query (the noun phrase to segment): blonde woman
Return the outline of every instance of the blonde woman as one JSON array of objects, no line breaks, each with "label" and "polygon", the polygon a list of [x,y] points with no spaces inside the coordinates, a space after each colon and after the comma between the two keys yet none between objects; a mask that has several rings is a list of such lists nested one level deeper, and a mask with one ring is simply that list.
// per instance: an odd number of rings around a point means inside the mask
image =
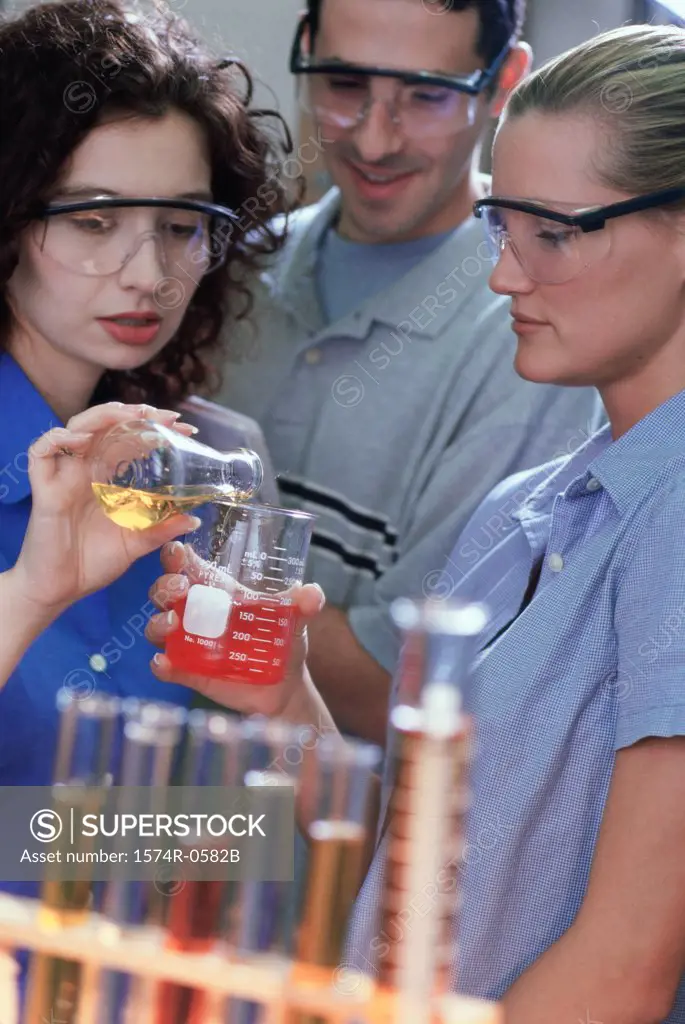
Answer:
[{"label": "blonde woman", "polygon": [[[673,28],[629,27],[598,36],[540,69],[513,91],[495,141],[492,196],[475,204],[495,248],[491,288],[512,297],[516,371],[528,380],[571,386],[594,385],[600,392],[611,423],[574,454],[501,483],[476,512],[449,559],[454,595],[485,600],[493,613],[464,693],[466,709],[474,715],[478,739],[465,849],[454,853],[463,899],[451,982],[471,995],[502,1000],[507,1024],[683,1024],[685,1020],[685,290],[685,31]],[[381,843],[360,895],[348,947],[350,960],[369,971],[394,937],[378,933],[378,905],[384,850]],[[297,686],[291,674],[276,712],[320,723],[321,707],[304,668]],[[495,515],[503,524],[494,547],[477,548]],[[155,670],[161,678],[183,682],[162,657]],[[250,702],[235,686],[226,697],[237,707]],[[150,629],[163,636],[161,617]]]}]

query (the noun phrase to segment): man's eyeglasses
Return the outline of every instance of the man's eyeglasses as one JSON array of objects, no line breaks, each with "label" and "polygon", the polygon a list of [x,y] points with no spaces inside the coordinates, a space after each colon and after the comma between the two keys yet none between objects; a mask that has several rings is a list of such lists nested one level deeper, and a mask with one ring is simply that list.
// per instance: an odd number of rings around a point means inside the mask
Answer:
[{"label": "man's eyeglasses", "polygon": [[569,204],[557,204],[553,209],[534,202],[504,197],[488,197],[474,203],[474,215],[484,221],[493,259],[496,263],[505,247],[509,245],[530,280],[543,284],[561,284],[570,281],[605,257],[611,250],[611,233],[604,230],[608,220],[685,200],[685,188],[658,191],[608,205],[580,209]]},{"label": "man's eyeglasses", "polygon": [[199,200],[97,196],[89,199],[49,203],[39,212],[32,226],[36,240],[42,252],[73,273],[86,276],[103,276],[119,272],[147,241],[153,240],[164,275],[189,277],[195,284],[225,262],[238,217],[231,209]]},{"label": "man's eyeglasses", "polygon": [[479,96],[492,84],[508,55],[514,40],[510,40],[490,66],[467,75],[452,75],[422,71],[402,71],[397,69],[355,64],[336,60],[320,61],[310,59],[303,51],[302,45],[308,23],[305,18],[299,24],[290,55],[290,69],[293,74],[307,78],[299,90],[300,105],[329,131],[348,131],[363,122],[375,102],[384,102],[391,110],[394,123],[401,126],[405,134],[414,137],[440,136],[464,130],[475,123]]}]

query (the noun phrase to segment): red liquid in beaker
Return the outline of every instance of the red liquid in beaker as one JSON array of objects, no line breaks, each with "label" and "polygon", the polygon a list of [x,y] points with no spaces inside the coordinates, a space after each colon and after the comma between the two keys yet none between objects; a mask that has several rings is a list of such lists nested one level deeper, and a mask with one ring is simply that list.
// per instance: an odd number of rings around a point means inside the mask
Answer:
[{"label": "red liquid in beaker", "polygon": [[186,597],[173,606],[182,626],[167,637],[166,653],[174,667],[208,677],[230,679],[257,685],[274,685],[283,679],[291,647],[295,621],[295,609],[289,604],[283,604],[277,599],[246,600],[242,598],[231,599],[221,590],[194,584]]}]

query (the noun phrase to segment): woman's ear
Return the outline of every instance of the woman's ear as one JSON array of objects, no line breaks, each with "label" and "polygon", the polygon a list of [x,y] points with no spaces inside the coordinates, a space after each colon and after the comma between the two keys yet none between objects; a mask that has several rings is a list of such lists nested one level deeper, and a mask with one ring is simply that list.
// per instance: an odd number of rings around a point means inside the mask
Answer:
[{"label": "woman's ear", "polygon": [[501,114],[508,95],[531,71],[533,63],[533,51],[528,43],[521,41],[513,47],[499,74],[497,91],[492,101],[490,110],[492,117],[499,118]]}]

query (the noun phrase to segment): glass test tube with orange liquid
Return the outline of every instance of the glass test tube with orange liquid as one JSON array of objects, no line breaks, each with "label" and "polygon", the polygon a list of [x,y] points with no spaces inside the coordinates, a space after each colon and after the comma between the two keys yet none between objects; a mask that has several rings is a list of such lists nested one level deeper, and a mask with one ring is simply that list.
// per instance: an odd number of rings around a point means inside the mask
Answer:
[{"label": "glass test tube with orange liquid", "polygon": [[175,604],[180,626],[167,638],[166,653],[174,666],[185,671],[219,679],[227,679],[258,685],[274,685],[281,681],[286,671],[294,633],[296,613],[293,603],[293,589],[303,583],[314,517],[307,513],[264,506],[213,502],[197,512],[203,524],[186,538],[184,571],[191,583],[187,594]]},{"label": "glass test tube with orange liquid", "polygon": [[[372,778],[382,764],[382,750],[367,743],[326,734],[320,740],[312,756],[314,770],[304,782],[301,803],[303,814],[313,817],[307,829],[309,849],[306,890],[302,915],[298,930],[293,978],[304,988],[335,984],[336,973],[343,959],[346,935],[352,908],[362,881],[371,821]],[[290,1009],[284,1019],[286,1024],[327,1024],[319,1015]]]},{"label": "glass test tube with orange liquid", "polygon": [[[82,700],[74,699],[73,693],[61,689],[56,697],[60,717],[59,739],[53,778],[53,810],[66,821],[72,807],[87,808],[90,813],[101,809],[106,791],[112,784],[116,753],[116,730],[120,707],[120,700],[112,695],[96,693]],[[34,953],[30,959],[22,1024],[32,1024],[44,1020],[58,1019],[67,1024],[76,1024],[86,992],[87,971],[80,962]],[[47,865],[41,892],[40,923],[47,931],[58,931],[83,924],[90,914],[94,884],[91,869],[84,866],[82,875],[74,877],[60,866],[67,862],[67,853],[91,855],[92,843],[77,834],[77,845],[72,847],[65,827],[60,833],[53,851],[57,851],[59,864]]]}]

